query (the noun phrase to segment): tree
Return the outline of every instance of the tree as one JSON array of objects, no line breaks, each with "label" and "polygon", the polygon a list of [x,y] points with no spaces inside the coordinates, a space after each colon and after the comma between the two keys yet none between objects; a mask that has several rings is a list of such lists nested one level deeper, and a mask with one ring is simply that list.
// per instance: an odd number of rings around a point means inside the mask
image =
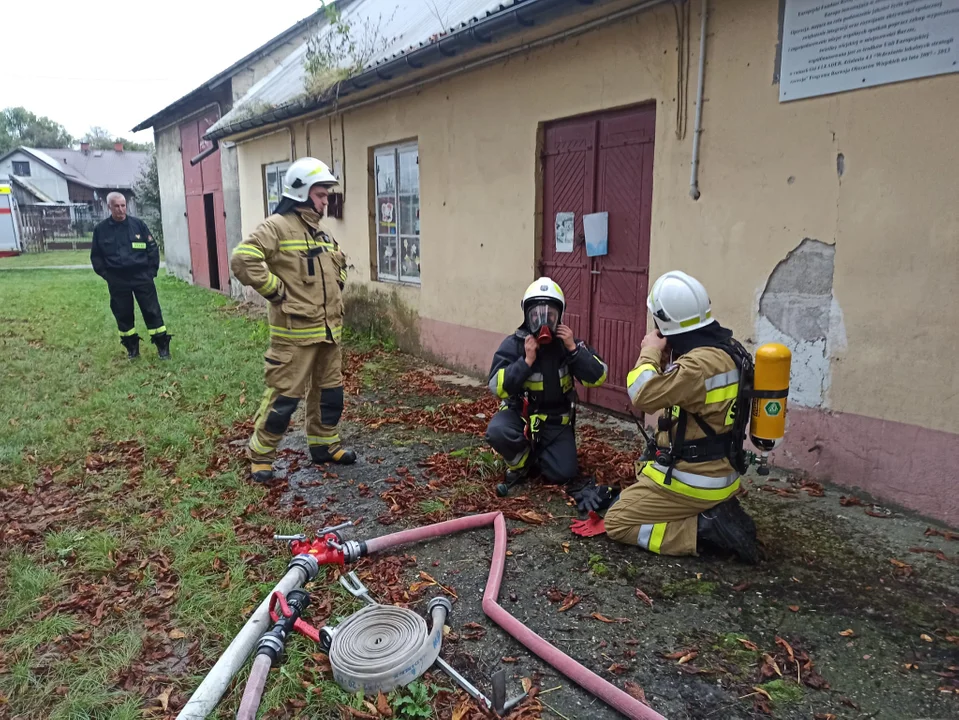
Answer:
[{"label": "tree", "polygon": [[149,161],[133,187],[139,209],[139,213],[150,229],[161,250],[164,248],[161,218],[161,201],[159,187],[157,156],[154,148],[151,153]]},{"label": "tree", "polygon": [[4,153],[19,146],[42,148],[69,148],[75,140],[63,126],[45,116],[39,117],[22,106],[4,109],[0,114],[0,153]]},{"label": "tree", "polygon": [[89,143],[92,149],[99,150],[112,150],[117,142],[122,143],[125,150],[136,151],[150,151],[154,148],[152,143],[140,143],[123,138],[114,136],[106,129],[100,126],[92,126],[82,139],[81,142]]}]

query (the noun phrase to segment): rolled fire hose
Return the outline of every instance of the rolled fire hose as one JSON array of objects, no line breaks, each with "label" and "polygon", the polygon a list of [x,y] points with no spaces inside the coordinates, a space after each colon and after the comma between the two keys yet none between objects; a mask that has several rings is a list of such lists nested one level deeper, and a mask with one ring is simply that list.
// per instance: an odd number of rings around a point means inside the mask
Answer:
[{"label": "rolled fire hose", "polygon": [[348,618],[335,629],[329,654],[334,680],[341,688],[350,692],[362,691],[366,694],[385,693],[415,681],[433,665],[440,653],[445,622],[453,607],[446,598],[438,597],[429,602],[428,611],[432,620],[432,630],[428,632],[425,620],[413,611],[395,606],[373,605],[365,607]]}]

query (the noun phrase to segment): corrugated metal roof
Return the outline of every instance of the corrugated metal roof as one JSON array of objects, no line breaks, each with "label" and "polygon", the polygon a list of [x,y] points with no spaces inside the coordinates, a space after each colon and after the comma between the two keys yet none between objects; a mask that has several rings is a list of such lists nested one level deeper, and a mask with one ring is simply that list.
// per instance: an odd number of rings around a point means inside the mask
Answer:
[{"label": "corrugated metal roof", "polygon": [[23,151],[29,153],[70,180],[94,188],[116,188],[131,189],[143,170],[149,162],[149,153],[140,151],[90,150],[85,153],[79,150],[67,149],[40,149],[21,147]]},{"label": "corrugated metal roof", "polygon": [[[379,24],[381,35],[389,38],[385,47],[373,57],[365,68],[369,69],[433,42],[443,36],[461,29],[492,14],[505,10],[530,0],[357,0],[342,12],[343,21],[357,28],[375,29]],[[237,121],[266,113],[271,109],[291,104],[302,98],[305,91],[306,74],[304,65],[308,44],[304,43],[292,53],[272,72],[252,87],[242,99],[207,132],[212,133],[231,127]],[[328,25],[321,30],[322,35],[332,31]]]},{"label": "corrugated metal roof", "polygon": [[42,191],[27,178],[19,176],[11,176],[10,179],[14,185],[17,185],[24,189],[29,193],[33,195],[42,202],[47,203],[55,203],[54,200]]}]

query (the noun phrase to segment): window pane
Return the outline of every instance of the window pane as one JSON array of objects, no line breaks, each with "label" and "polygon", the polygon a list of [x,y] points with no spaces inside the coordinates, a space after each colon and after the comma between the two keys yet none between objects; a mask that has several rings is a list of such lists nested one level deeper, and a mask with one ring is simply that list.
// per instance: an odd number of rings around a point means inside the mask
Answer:
[{"label": "window pane", "polygon": [[403,280],[413,281],[418,282],[420,278],[420,242],[419,238],[413,237],[405,237],[401,239],[402,246],[401,261],[401,275]]},{"label": "window pane", "polygon": [[397,278],[397,253],[396,249],[397,237],[381,237],[378,238],[378,270],[380,276],[395,279]]},{"label": "window pane", "polygon": [[395,195],[396,191],[396,182],[395,153],[391,150],[390,152],[376,155],[375,159],[376,171],[376,181],[377,195]]},{"label": "window pane", "polygon": [[400,207],[400,235],[419,235],[419,195],[401,195],[399,199]]},{"label": "window pane", "polygon": [[418,193],[419,187],[418,152],[418,148],[410,148],[399,151],[400,185],[399,189],[401,193]]}]

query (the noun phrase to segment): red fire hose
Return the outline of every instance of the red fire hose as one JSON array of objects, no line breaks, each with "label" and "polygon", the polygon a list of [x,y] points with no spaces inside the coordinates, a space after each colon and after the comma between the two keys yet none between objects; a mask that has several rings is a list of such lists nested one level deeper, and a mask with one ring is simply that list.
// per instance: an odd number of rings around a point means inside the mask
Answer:
[{"label": "red fire hose", "polygon": [[482,607],[487,616],[532,652],[564,675],[632,720],[665,720],[664,717],[591,671],[546,641],[521,623],[497,603],[505,566],[507,535],[505,520],[500,511],[465,517],[399,532],[365,541],[366,552],[371,554],[415,542],[463,531],[493,525],[495,536],[490,573],[484,593]]}]

